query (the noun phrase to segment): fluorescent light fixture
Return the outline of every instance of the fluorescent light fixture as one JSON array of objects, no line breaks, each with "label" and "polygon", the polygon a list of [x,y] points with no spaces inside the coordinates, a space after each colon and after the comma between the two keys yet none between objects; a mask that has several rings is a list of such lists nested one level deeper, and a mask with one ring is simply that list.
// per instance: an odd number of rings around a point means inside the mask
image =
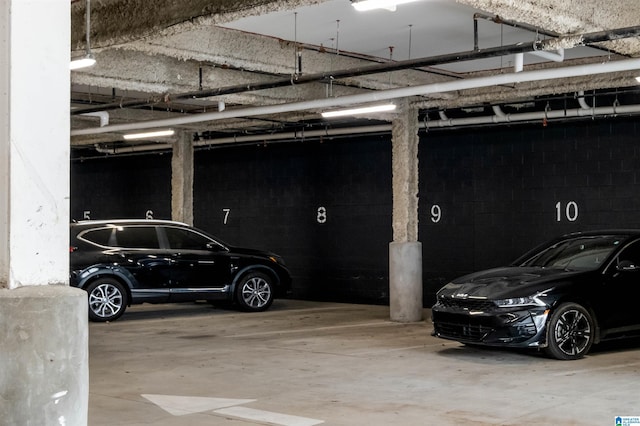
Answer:
[{"label": "fluorescent light fixture", "polygon": [[150,132],[131,134],[127,134],[123,136],[125,140],[131,140],[149,138],[160,137],[171,136],[175,134],[174,130],[170,129],[168,130],[154,131]]},{"label": "fluorescent light fixture", "polygon": [[339,110],[323,112],[322,115],[325,118],[353,115],[373,113],[380,112],[387,112],[392,111],[396,109],[396,104],[385,104],[381,105],[367,107]]},{"label": "fluorescent light fixture", "polygon": [[356,10],[361,11],[367,11],[377,9],[385,9],[391,11],[395,11],[397,5],[409,3],[414,2],[420,0],[352,0],[352,5]]},{"label": "fluorescent light fixture", "polygon": [[96,62],[95,58],[91,55],[87,55],[87,56],[77,59],[71,61],[70,64],[70,70],[75,70],[88,67],[93,66]]}]

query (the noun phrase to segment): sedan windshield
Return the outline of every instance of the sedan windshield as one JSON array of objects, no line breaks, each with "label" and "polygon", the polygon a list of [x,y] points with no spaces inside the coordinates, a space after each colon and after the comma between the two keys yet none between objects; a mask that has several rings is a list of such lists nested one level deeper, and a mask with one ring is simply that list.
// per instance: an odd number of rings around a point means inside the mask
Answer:
[{"label": "sedan windshield", "polygon": [[626,237],[619,235],[615,236],[609,235],[604,235],[600,236],[584,236],[563,240],[543,249],[521,264],[523,266],[550,268],[560,268],[568,270],[590,270],[597,269],[621,243]]}]

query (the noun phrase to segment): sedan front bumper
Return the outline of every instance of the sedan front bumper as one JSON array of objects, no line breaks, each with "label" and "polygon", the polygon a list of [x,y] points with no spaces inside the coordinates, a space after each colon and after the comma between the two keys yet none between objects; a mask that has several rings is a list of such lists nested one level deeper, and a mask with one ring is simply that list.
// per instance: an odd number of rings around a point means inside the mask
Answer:
[{"label": "sedan front bumper", "polygon": [[492,346],[513,347],[546,347],[545,329],[548,310],[542,307],[502,309],[496,309],[489,312],[453,309],[440,306],[436,304],[432,310],[432,316],[434,328],[433,335],[439,337],[464,343]]}]

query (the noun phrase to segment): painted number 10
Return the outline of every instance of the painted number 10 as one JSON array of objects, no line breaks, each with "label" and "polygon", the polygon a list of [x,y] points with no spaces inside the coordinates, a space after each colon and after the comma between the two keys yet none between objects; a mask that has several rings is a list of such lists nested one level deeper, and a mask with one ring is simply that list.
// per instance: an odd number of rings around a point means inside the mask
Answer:
[{"label": "painted number 10", "polygon": [[555,208],[556,206],[556,220],[559,222],[563,220],[563,216],[567,220],[571,222],[576,221],[578,217],[578,204],[574,201],[568,201],[563,210],[563,203],[561,202],[556,203]]}]

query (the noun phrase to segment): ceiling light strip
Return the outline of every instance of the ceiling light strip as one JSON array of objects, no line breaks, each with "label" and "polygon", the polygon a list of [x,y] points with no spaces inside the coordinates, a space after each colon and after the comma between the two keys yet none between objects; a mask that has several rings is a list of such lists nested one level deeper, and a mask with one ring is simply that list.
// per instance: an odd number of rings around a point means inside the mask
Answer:
[{"label": "ceiling light strip", "polygon": [[383,112],[388,112],[392,111],[396,109],[396,104],[384,104],[380,105],[364,107],[323,112],[321,115],[325,118],[329,118],[345,116],[349,116],[374,113]]},{"label": "ceiling light strip", "polygon": [[368,11],[376,9],[385,9],[391,11],[395,11],[397,5],[409,3],[419,1],[417,0],[352,0],[352,5],[356,11]]},{"label": "ceiling light strip", "polygon": [[130,134],[126,134],[122,137],[126,140],[133,140],[149,138],[161,137],[165,137],[174,135],[175,131],[170,129],[171,130],[163,130],[150,132]]},{"label": "ceiling light strip", "polygon": [[405,87],[349,96],[266,106],[243,108],[173,118],[105,126],[97,128],[77,129],[70,132],[71,136],[77,136],[146,129],[170,126],[175,126],[234,118],[273,114],[315,109],[322,109],[357,104],[385,101],[407,97],[425,95],[508,84],[548,80],[636,70],[640,70],[640,58],[635,58],[609,62],[521,72],[481,77],[410,87]]}]

